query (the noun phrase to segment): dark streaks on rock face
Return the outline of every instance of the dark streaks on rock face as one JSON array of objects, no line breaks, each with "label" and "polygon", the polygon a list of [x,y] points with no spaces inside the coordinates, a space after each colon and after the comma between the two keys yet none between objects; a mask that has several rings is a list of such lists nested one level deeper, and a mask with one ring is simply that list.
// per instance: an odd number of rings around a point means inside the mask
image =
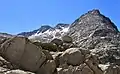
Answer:
[{"label": "dark streaks on rock face", "polygon": [[69,29],[68,35],[72,37],[74,42],[77,46],[85,48],[89,50],[91,50],[92,53],[96,54],[99,58],[100,60],[101,58],[102,63],[106,63],[109,62],[113,63],[113,62],[118,64],[118,62],[114,62],[119,59],[120,61],[120,53],[117,52],[120,51],[120,35],[118,30],[114,23],[111,22],[111,20],[100,13],[99,10],[93,9],[95,10],[90,11],[87,13],[83,15],[79,18],[73,23],[72,23],[70,28]]},{"label": "dark streaks on rock face", "polygon": [[[103,33],[106,32],[106,34],[111,33],[111,32],[114,33],[118,33],[119,32],[117,28],[110,20],[110,19],[101,14],[100,14],[99,10],[95,10],[95,9],[91,11],[90,11],[87,13],[83,15],[79,18],[73,23],[71,24],[68,34],[69,35],[72,37],[75,42],[80,43],[77,41],[80,41],[80,39],[84,39],[86,36],[86,38],[92,36],[92,34],[96,33],[97,34],[101,33],[102,31]],[[102,33],[101,36],[103,35]]]}]

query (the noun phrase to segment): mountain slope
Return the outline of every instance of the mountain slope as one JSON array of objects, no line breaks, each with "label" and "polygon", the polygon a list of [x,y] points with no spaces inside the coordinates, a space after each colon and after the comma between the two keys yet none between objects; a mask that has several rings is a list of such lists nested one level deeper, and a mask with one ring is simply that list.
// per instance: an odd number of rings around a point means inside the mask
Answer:
[{"label": "mountain slope", "polygon": [[7,37],[8,38],[13,37],[13,35],[6,33],[0,33],[0,37]]},{"label": "mountain slope", "polygon": [[69,24],[66,24],[60,23],[58,24],[54,27],[46,26],[48,25],[44,26],[40,26],[42,27],[38,29],[30,32],[24,32],[17,35],[21,35],[29,38],[29,39],[33,39],[43,41],[49,41],[55,38],[59,38],[66,33],[67,33],[67,32],[69,28]]},{"label": "mountain slope", "polygon": [[79,18],[73,23],[72,24],[69,29],[68,35],[72,37],[74,42],[79,47],[80,47],[90,50],[92,54],[94,54],[98,56],[101,61],[101,63],[108,63],[108,62],[120,64],[118,61],[120,60],[120,53],[117,51],[120,51],[120,34],[117,28],[114,23],[111,22],[111,20],[100,13],[99,10],[93,10],[83,15]]},{"label": "mountain slope", "polygon": [[[118,30],[116,26],[115,27],[114,23],[111,22],[110,19],[101,14],[100,14],[99,10],[94,10],[90,11],[87,13],[83,15],[79,18],[73,23],[72,24],[70,27],[69,34],[71,36],[74,38],[78,38],[79,41],[79,38],[82,39],[85,37],[87,37],[94,33],[96,32],[94,31],[99,31],[103,33],[104,31],[113,32],[118,32]],[[107,34],[106,32],[105,34]]]},{"label": "mountain slope", "polygon": [[41,26],[41,28],[39,28],[39,29],[28,32],[24,32],[17,34],[23,36],[28,37],[36,33],[38,34],[38,33],[42,32],[42,33],[49,29],[53,28],[47,25],[43,25],[45,26]]}]

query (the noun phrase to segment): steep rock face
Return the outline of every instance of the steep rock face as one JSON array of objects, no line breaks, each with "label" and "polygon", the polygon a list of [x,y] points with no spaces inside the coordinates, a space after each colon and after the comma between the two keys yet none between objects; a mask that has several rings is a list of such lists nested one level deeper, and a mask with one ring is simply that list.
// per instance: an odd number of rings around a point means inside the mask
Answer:
[{"label": "steep rock face", "polygon": [[[79,18],[73,23],[72,24],[70,27],[68,35],[69,34],[75,41],[76,43],[78,39],[78,41],[81,39],[85,39],[83,38],[89,37],[94,34],[94,36],[100,36],[98,35],[102,36],[106,36],[107,34],[113,32],[111,33],[115,33],[119,31],[118,30],[116,26],[110,21],[110,19],[101,14],[100,14],[99,10],[94,10],[90,11],[87,13],[83,15]],[[79,41],[78,43],[80,43]]]},{"label": "steep rock face", "polygon": [[68,34],[70,36],[73,38],[74,44],[75,42],[77,46],[85,48],[91,51],[93,53],[91,54],[96,54],[99,58],[100,60],[101,58],[101,63],[113,62],[119,64],[118,62],[120,59],[120,52],[119,54],[120,48],[120,36],[119,32],[117,28],[114,24],[114,23],[111,22],[110,19],[101,14],[100,14],[99,10],[93,10],[83,15],[73,23],[72,24],[70,27]]}]

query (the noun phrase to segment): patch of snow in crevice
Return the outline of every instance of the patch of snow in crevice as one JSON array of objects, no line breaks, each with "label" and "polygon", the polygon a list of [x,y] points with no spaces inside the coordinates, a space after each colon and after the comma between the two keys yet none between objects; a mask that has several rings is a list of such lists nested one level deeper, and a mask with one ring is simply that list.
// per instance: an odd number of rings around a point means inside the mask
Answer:
[{"label": "patch of snow in crevice", "polygon": [[120,56],[114,55],[112,55],[116,58],[114,59],[120,59]]},{"label": "patch of snow in crevice", "polygon": [[[52,30],[48,29],[48,30],[42,33],[43,32],[38,33],[38,32],[35,34],[28,37],[29,39],[33,39],[37,37],[38,38],[39,37],[45,39],[46,38],[50,39],[59,38],[68,32],[69,28],[69,26],[67,27],[60,27],[63,29],[56,29]],[[58,36],[56,35],[58,32]]]},{"label": "patch of snow in crevice", "polygon": [[102,69],[100,70],[105,71],[107,69],[109,69],[107,68],[111,65],[108,63],[106,64],[101,64],[97,65]]}]

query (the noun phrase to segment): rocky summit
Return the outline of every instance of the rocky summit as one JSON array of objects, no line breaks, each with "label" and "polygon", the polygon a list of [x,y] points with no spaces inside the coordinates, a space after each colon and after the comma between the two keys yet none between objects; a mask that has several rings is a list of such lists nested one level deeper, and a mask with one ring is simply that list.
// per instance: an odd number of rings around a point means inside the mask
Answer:
[{"label": "rocky summit", "polygon": [[120,33],[115,24],[107,17],[100,13],[100,11],[96,9],[92,9],[94,10],[89,11],[81,16],[72,23],[71,25],[67,24],[60,23],[53,27],[47,26],[49,25],[42,26],[38,29],[30,32],[23,32],[13,36],[5,33],[0,33],[0,74],[120,74]]},{"label": "rocky summit", "polygon": [[93,10],[83,15],[79,18],[73,23],[72,24],[69,30],[68,35],[72,37],[73,40],[78,47],[86,48],[86,49],[91,51],[92,53],[97,55],[99,58],[100,60],[101,58],[101,63],[113,62],[119,64],[117,60],[119,60],[120,59],[119,55],[120,55],[119,53],[120,49],[119,50],[120,46],[119,44],[120,40],[120,34],[117,28],[114,24],[114,23],[111,22],[110,19],[101,14],[100,13],[98,10]]}]

